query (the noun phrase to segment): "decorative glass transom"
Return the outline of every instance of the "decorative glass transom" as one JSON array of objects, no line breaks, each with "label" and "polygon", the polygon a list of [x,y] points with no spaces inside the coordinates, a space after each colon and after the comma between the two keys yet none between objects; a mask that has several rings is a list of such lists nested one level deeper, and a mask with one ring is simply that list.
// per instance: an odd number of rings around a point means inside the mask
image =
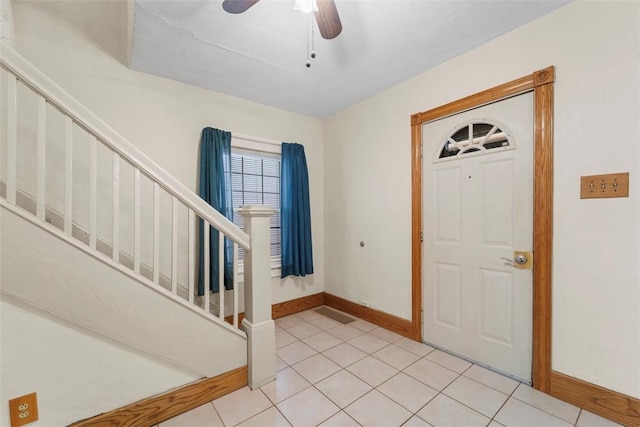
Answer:
[{"label": "decorative glass transom", "polygon": [[443,160],[451,159],[471,153],[482,154],[492,150],[502,150],[514,148],[508,131],[498,125],[498,124],[485,120],[474,121],[458,126],[451,131],[442,144],[439,152],[438,159]]}]

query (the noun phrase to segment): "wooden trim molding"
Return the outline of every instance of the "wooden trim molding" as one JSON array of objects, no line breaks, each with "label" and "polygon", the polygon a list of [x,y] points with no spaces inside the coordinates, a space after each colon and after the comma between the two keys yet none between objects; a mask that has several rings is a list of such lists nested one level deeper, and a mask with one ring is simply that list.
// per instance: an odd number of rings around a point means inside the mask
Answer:
[{"label": "wooden trim molding", "polygon": [[422,249],[423,231],[422,224],[422,191],[421,187],[422,183],[422,124],[419,114],[414,114],[412,118],[411,134],[412,138],[411,150],[412,154],[412,212],[411,216],[412,224],[412,237],[411,241],[412,249],[412,258],[411,262],[412,276],[412,317],[411,322],[412,326],[411,339],[422,342],[422,258],[423,260]]},{"label": "wooden trim molding", "polygon": [[535,253],[533,275],[533,364],[532,379],[535,389],[549,393],[551,372],[552,300],[552,249],[553,227],[553,166],[554,68],[534,72],[533,78],[535,86],[534,93],[534,225],[533,248]]},{"label": "wooden trim molding", "polygon": [[640,426],[640,400],[578,379],[558,372],[552,371],[550,377],[550,394],[557,398],[580,407],[626,426]]},{"label": "wooden trim molding", "polygon": [[[418,124],[422,124],[452,115],[513,96],[531,91],[535,87],[536,83],[535,75],[545,73],[550,82],[553,83],[553,78],[548,78],[553,75],[553,67],[548,67],[535,73],[469,96],[433,109],[428,111],[412,115],[412,118],[418,114],[420,119]],[[412,119],[412,125],[414,124]]]},{"label": "wooden trim molding", "polygon": [[412,198],[412,338],[421,340],[422,330],[421,314],[422,300],[422,195],[422,125],[426,123],[523,93],[534,91],[534,237],[533,248],[535,255],[535,261],[533,279],[533,357],[532,376],[534,388],[549,394],[551,373],[551,296],[553,200],[553,101],[555,70],[552,66],[515,80],[444,105],[428,111],[411,115]]},{"label": "wooden trim molding", "polygon": [[277,303],[272,305],[272,318],[275,319],[300,312],[318,307],[324,305],[324,294],[323,292],[299,298],[293,300]]},{"label": "wooden trim molding", "polygon": [[[277,303],[272,305],[272,319],[276,319],[282,317],[324,305],[324,293],[320,293],[298,298],[293,300]],[[238,314],[238,323],[241,324],[244,317],[244,312]],[[225,321],[230,324],[233,324],[233,316],[226,316]]]},{"label": "wooden trim molding", "polygon": [[372,309],[325,292],[324,295],[324,304],[330,307],[352,315],[398,334],[413,339],[412,322],[378,310]]},{"label": "wooden trim molding", "polygon": [[169,392],[143,400],[91,418],[73,423],[69,427],[120,427],[151,426],[167,420],[248,385],[248,370],[245,366],[211,378],[206,378]]}]

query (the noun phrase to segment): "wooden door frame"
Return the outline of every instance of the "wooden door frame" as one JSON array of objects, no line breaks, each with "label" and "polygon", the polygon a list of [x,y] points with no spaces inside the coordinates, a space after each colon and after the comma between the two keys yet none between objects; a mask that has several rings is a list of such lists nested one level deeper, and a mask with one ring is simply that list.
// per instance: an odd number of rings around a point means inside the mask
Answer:
[{"label": "wooden door frame", "polygon": [[411,118],[412,188],[412,335],[415,340],[422,341],[422,229],[422,132],[423,124],[520,94],[534,92],[534,166],[533,245],[534,259],[533,282],[532,379],[534,388],[546,393],[550,393],[551,373],[551,324],[553,192],[553,108],[555,68],[551,66],[526,76],[441,106],[424,112],[413,114]]}]

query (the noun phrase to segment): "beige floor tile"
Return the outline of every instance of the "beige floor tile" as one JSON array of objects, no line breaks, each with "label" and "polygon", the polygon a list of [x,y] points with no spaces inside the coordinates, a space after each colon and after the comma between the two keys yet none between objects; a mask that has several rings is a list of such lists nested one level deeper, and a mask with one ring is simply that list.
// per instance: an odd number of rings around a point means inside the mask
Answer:
[{"label": "beige floor tile", "polygon": [[276,357],[276,372],[281,370],[287,368],[289,365],[277,356]]},{"label": "beige floor tile", "polygon": [[477,365],[474,365],[463,373],[463,376],[467,377],[508,395],[512,393],[520,383],[512,379]]},{"label": "beige floor tile", "polygon": [[295,343],[276,349],[276,355],[289,365],[292,365],[318,353],[312,348],[300,341],[295,342]]},{"label": "beige floor tile", "polygon": [[439,364],[455,372],[462,373],[472,366],[472,363],[447,353],[440,350],[435,350],[424,357],[431,361]]},{"label": "beige floor tile", "polygon": [[416,362],[420,357],[400,347],[391,344],[372,354],[375,357],[395,368],[401,370]]},{"label": "beige floor tile", "polygon": [[438,394],[438,392],[419,381],[403,373],[399,373],[376,388],[381,392],[413,413],[417,411],[421,408]]},{"label": "beige floor tile", "polygon": [[439,391],[443,389],[456,379],[459,375],[459,374],[423,358],[419,360],[404,370],[403,372],[433,388]]},{"label": "beige floor tile", "polygon": [[345,368],[350,372],[373,387],[376,387],[398,373],[398,370],[371,356],[368,356],[363,359]]},{"label": "beige floor tile", "polygon": [[580,412],[580,408],[567,403],[536,390],[529,386],[524,384],[520,384],[512,396],[528,404],[566,421],[574,425]]},{"label": "beige floor tile", "polygon": [[311,310],[307,310],[299,313],[296,313],[297,316],[306,321],[309,322],[313,320],[321,318],[326,317],[312,309]]},{"label": "beige floor tile", "polygon": [[490,421],[490,419],[462,404],[440,393],[423,408],[416,415],[435,427],[466,426],[464,427],[486,426]]},{"label": "beige floor tile", "polygon": [[261,387],[261,389],[268,398],[275,404],[276,404],[307,388],[311,386],[311,384],[292,368],[290,367],[276,373],[276,380],[269,383]]},{"label": "beige floor tile", "polygon": [[295,326],[299,325],[305,322],[303,319],[296,314],[282,317],[275,320],[276,326],[284,329],[288,329]]},{"label": "beige floor tile", "polygon": [[343,411],[341,411],[336,414],[318,426],[319,427],[360,427],[360,424],[359,424]]},{"label": "beige floor tile", "polygon": [[419,356],[422,357],[435,350],[434,348],[428,345],[404,337],[394,343],[394,344]]},{"label": "beige floor tile", "polygon": [[158,426],[163,427],[182,427],[187,425],[194,427],[224,427],[223,423],[211,402],[194,409],[163,422]]},{"label": "beige floor tile", "polygon": [[534,407],[512,397],[507,401],[494,418],[499,423],[509,427],[567,427],[572,426],[572,424]]},{"label": "beige floor tile", "polygon": [[[365,321],[358,320],[348,325],[342,325],[312,310],[276,319],[276,380],[253,392],[247,387],[160,424],[155,427],[243,426],[248,427],[321,425],[325,427],[360,426],[348,412],[358,417],[362,425],[415,427],[488,425],[492,427],[540,427],[569,426],[577,421],[576,427],[612,427],[620,425],[553,398],[505,376],[468,362],[425,344],[405,338]],[[490,415],[505,397],[506,401],[492,420],[482,414]],[[314,387],[299,370],[316,383]]]},{"label": "beige floor tile", "polygon": [[310,321],[313,325],[323,330],[327,330],[334,329],[343,325],[340,323],[327,317],[324,316],[321,318]]},{"label": "beige floor tile", "polygon": [[348,343],[352,345],[369,354],[377,351],[389,345],[389,343],[379,338],[369,334],[364,334],[359,336],[348,341]]},{"label": "beige floor tile", "polygon": [[321,329],[308,322],[305,322],[287,329],[287,332],[299,339],[304,339],[322,332]]},{"label": "beige floor tile", "polygon": [[621,425],[585,410],[582,410],[580,414],[577,422],[576,427],[612,427],[621,426]]},{"label": "beige floor tile", "polygon": [[277,407],[280,411],[294,427],[301,427],[316,426],[337,413],[340,409],[325,396],[313,387],[309,388],[278,404]]},{"label": "beige floor tile", "polygon": [[393,343],[398,341],[404,337],[400,335],[383,328],[379,327],[368,332],[370,333],[370,334],[382,339],[390,343]]},{"label": "beige floor tile", "polygon": [[409,419],[406,423],[401,426],[403,427],[431,427],[431,425],[417,416],[413,416],[413,417]]},{"label": "beige floor tile", "polygon": [[347,343],[344,343],[337,346],[327,350],[321,353],[342,367],[346,367],[362,359],[368,355],[364,352],[354,347]]},{"label": "beige floor tile", "polygon": [[[267,426],[272,427],[290,427],[291,425],[286,419],[278,410],[276,407],[272,407],[249,419],[238,425],[237,427],[263,427]],[[186,427],[186,425],[182,426]]]},{"label": "beige floor tile", "polygon": [[342,369],[340,366],[321,354],[317,354],[294,365],[293,368],[308,381],[313,384],[335,373]]},{"label": "beige floor tile", "polygon": [[352,404],[345,408],[345,412],[360,424],[365,427],[376,427],[383,426],[387,427],[400,426],[412,416],[412,413],[376,390],[372,390]]},{"label": "beige floor tile", "polygon": [[322,352],[332,347],[334,347],[342,343],[343,341],[336,337],[326,332],[322,332],[318,334],[304,339],[302,341],[319,352]]},{"label": "beige floor tile", "polygon": [[508,398],[508,395],[499,392],[491,388],[466,377],[461,376],[443,390],[443,393],[463,404],[470,407],[475,410],[490,418],[494,416]]},{"label": "beige floor tile", "polygon": [[213,404],[225,426],[235,425],[256,415],[272,406],[272,404],[260,389],[251,391],[248,386],[213,401]]},{"label": "beige floor tile", "polygon": [[298,340],[299,339],[295,337],[285,330],[280,330],[275,333],[275,336],[276,348],[279,348],[285,346],[294,342]]},{"label": "beige floor tile", "polygon": [[366,333],[360,329],[348,325],[344,325],[333,329],[328,330],[327,332],[336,337],[344,341],[347,341],[361,335]]},{"label": "beige floor tile", "polygon": [[359,319],[349,324],[351,326],[359,329],[366,332],[373,330],[373,329],[377,328],[377,325],[375,325],[369,322]]},{"label": "beige floor tile", "polygon": [[371,390],[373,388],[346,370],[342,370],[315,384],[315,387],[341,408],[344,408]]}]

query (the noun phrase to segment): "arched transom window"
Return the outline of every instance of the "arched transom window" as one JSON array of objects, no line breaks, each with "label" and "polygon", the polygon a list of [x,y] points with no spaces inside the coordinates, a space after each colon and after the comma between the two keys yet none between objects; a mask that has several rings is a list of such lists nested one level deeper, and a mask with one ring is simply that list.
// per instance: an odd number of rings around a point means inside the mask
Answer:
[{"label": "arched transom window", "polygon": [[501,151],[515,148],[509,132],[504,126],[488,120],[475,120],[458,126],[451,130],[446,137],[440,147],[437,160],[447,160],[470,154],[485,154],[490,152]]}]

